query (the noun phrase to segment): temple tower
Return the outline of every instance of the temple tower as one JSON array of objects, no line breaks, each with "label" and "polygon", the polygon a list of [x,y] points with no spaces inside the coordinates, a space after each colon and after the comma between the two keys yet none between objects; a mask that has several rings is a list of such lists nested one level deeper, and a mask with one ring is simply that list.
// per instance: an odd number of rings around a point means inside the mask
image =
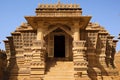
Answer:
[{"label": "temple tower", "polygon": [[[11,36],[7,37],[9,39],[4,41],[6,46],[6,51],[9,59],[8,72],[8,80],[105,80],[107,76],[108,77],[111,78],[111,76],[115,76],[119,75],[117,69],[115,69],[114,60],[115,49],[117,40],[113,40],[113,37],[101,26],[99,24],[90,22],[90,20],[92,16],[86,16],[82,15],[82,9],[80,5],[74,4],[63,4],[59,2],[60,3],[54,4],[39,4],[37,8],[36,9],[36,15],[34,16],[25,16],[27,23],[22,23],[15,31],[11,33]],[[107,46],[114,50],[109,50]]]}]

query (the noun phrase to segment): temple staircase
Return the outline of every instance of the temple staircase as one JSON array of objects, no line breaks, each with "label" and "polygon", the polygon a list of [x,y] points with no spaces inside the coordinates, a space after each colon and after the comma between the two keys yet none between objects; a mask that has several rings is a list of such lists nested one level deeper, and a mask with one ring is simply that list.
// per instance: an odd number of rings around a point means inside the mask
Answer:
[{"label": "temple staircase", "polygon": [[74,69],[73,62],[71,61],[49,61],[47,64],[46,74],[44,78],[44,80],[74,80]]}]

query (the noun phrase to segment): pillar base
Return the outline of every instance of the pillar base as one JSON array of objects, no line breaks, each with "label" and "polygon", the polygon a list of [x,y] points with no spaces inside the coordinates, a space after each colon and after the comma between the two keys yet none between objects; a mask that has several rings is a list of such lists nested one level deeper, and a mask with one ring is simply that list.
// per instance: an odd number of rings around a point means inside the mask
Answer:
[{"label": "pillar base", "polygon": [[[87,58],[85,56],[85,52],[86,48],[85,45],[85,41],[83,40],[84,41],[80,40],[82,41],[73,41],[73,58],[74,64],[74,68],[75,74],[74,72],[75,80],[81,80],[81,79],[85,80],[89,80],[89,78],[87,78],[87,74],[88,76],[87,71],[87,67],[88,63],[85,58]],[[87,79],[82,78],[82,77],[86,77]]]},{"label": "pillar base", "polygon": [[46,50],[45,46],[45,42],[42,40],[38,40],[33,42],[32,53],[33,54],[31,63],[31,67],[29,68],[31,68],[30,77],[31,80],[43,80],[43,79],[45,72],[45,50]]}]

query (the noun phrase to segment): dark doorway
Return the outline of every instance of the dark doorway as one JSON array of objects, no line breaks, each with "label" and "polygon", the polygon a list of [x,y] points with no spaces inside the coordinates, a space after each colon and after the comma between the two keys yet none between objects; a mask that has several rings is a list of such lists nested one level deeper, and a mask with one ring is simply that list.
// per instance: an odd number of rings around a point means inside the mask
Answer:
[{"label": "dark doorway", "polygon": [[54,36],[54,57],[65,57],[65,37],[63,36]]}]

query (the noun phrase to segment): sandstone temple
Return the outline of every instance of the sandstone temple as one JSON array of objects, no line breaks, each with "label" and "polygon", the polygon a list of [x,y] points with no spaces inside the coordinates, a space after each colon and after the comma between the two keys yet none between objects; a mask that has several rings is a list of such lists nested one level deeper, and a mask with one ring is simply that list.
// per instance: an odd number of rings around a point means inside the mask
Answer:
[{"label": "sandstone temple", "polygon": [[105,28],[100,25],[101,24],[90,22],[92,16],[86,16],[82,15],[82,8],[77,4],[64,4],[59,2],[56,4],[39,4],[35,11],[36,15],[34,16],[25,16],[26,22],[21,24],[19,27],[17,27],[15,31],[11,33],[11,36],[7,36],[7,40],[4,40],[6,50],[7,60],[7,64],[5,76],[5,80],[120,80],[119,73],[119,71],[114,62],[114,58],[116,51],[116,46],[117,40],[113,40],[114,36],[110,35],[107,30],[103,29]]}]

